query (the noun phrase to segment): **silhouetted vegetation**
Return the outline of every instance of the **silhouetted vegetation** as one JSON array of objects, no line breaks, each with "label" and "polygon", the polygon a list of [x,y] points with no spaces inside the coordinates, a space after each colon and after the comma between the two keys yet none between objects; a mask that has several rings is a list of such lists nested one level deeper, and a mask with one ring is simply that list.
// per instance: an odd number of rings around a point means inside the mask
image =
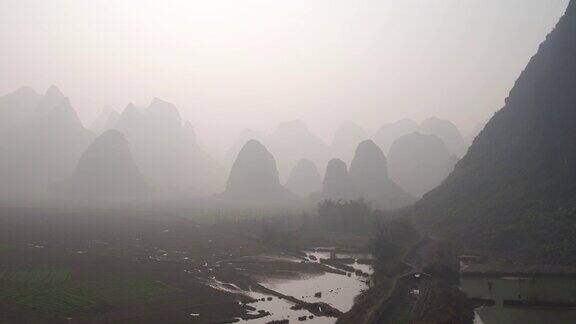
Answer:
[{"label": "silhouetted vegetation", "polygon": [[393,275],[405,268],[401,261],[411,245],[418,240],[419,236],[418,232],[414,229],[411,223],[403,220],[391,220],[389,221],[383,221],[377,224],[375,236],[371,243],[371,249],[373,254],[377,260],[377,269],[388,275]]},{"label": "silhouetted vegetation", "polygon": [[286,248],[294,248],[298,240],[297,235],[294,230],[291,226],[287,224],[283,224],[276,222],[268,222],[263,225],[262,236],[263,241],[268,244],[279,247]]},{"label": "silhouetted vegetation", "polygon": [[419,287],[420,295],[411,312],[410,323],[418,324],[437,323],[450,323],[459,324],[472,323],[474,318],[472,306],[464,294],[454,286],[446,284],[445,282],[438,280],[425,280]]},{"label": "silhouetted vegetation", "polygon": [[318,204],[318,209],[319,221],[330,230],[341,231],[346,231],[361,232],[370,231],[376,223],[378,211],[373,210],[364,200],[360,199],[358,200],[340,200],[336,201],[332,200],[325,200]]}]

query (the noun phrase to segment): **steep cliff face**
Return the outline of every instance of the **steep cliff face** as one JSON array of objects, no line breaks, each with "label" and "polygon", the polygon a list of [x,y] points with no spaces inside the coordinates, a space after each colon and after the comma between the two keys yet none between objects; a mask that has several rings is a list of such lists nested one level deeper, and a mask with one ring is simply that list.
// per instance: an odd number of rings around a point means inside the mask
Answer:
[{"label": "steep cliff face", "polygon": [[518,258],[544,260],[556,262],[570,262],[576,260],[576,234],[574,214],[576,201],[576,93],[576,1],[572,0],[564,16],[542,44],[516,82],[503,108],[495,114],[476,138],[466,154],[443,184],[425,196],[410,212],[418,225],[429,231],[455,239],[465,248],[502,254],[512,254]]},{"label": "steep cliff face", "polygon": [[119,132],[114,130],[109,130],[98,137],[88,148],[83,154],[72,177],[53,186],[52,190],[61,194],[74,195],[97,196],[134,196],[144,194],[147,190],[147,186],[132,157],[128,143],[124,136]]},{"label": "steep cliff face", "polygon": [[387,161],[381,149],[371,140],[367,140],[360,143],[357,148],[350,169],[350,176],[354,189],[354,196],[358,198],[362,198],[372,203],[377,207],[387,209],[393,209],[405,206],[413,202],[413,198],[403,190],[389,178],[387,168]]},{"label": "steep cliff face", "polygon": [[226,189],[222,196],[227,199],[231,199],[258,202],[275,201],[293,198],[292,194],[281,185],[275,160],[271,153],[259,142],[255,140],[249,140],[243,147],[239,153],[232,167],[228,180]]}]

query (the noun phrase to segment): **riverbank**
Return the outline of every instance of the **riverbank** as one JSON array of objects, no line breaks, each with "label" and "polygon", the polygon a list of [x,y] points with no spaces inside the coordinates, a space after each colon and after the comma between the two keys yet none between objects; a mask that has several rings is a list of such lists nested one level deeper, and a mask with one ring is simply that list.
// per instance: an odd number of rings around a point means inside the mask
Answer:
[{"label": "riverbank", "polygon": [[[396,268],[401,269],[400,265],[405,266],[404,270],[393,274],[382,269],[375,274],[376,285],[359,297],[356,304],[352,310],[339,319],[338,323],[455,323],[469,324],[473,323],[473,309],[467,298],[458,288],[459,263],[453,249],[446,243],[426,237],[413,242],[397,262]],[[389,264],[384,269],[395,268]]]},{"label": "riverbank", "polygon": [[[217,288],[241,295],[255,297],[256,301],[246,303],[251,312],[239,318],[252,323],[266,323],[270,321],[293,320],[298,319],[316,323],[334,323],[338,317],[351,308],[355,297],[364,290],[368,289],[372,271],[370,266],[366,264],[367,253],[352,253],[334,249],[329,252],[324,252],[325,248],[320,250],[302,251],[303,257],[297,258],[290,256],[272,255],[250,257],[249,264],[243,260],[229,261],[226,266],[236,269],[236,277],[228,277],[229,282],[218,281]],[[234,282],[239,276],[243,277],[244,288],[240,288]],[[299,271],[287,271],[284,263],[289,263]]]}]

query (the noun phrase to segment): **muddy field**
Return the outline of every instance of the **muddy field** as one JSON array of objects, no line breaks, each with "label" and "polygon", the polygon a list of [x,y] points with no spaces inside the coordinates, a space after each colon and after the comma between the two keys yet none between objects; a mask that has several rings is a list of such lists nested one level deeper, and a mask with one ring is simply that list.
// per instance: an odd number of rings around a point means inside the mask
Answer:
[{"label": "muddy field", "polygon": [[337,278],[329,282],[349,280],[347,294],[356,293],[369,284],[368,265],[349,258],[321,262],[321,251],[304,252],[312,242],[356,250],[366,245],[366,238],[329,235],[309,235],[299,249],[295,243],[288,247],[271,244],[263,238],[261,226],[253,222],[215,222],[198,221],[192,212],[175,214],[144,209],[109,209],[66,207],[29,207],[5,206],[0,209],[0,323],[27,322],[82,323],[123,322],[212,323],[238,321],[265,323],[279,317],[272,314],[291,305],[292,321],[304,320],[319,322],[333,322],[337,314],[348,310],[329,307],[324,301],[330,301],[346,309],[354,297],[349,295],[344,303],[334,295],[339,293],[320,280],[325,295],[321,298],[308,288],[307,295],[298,296],[293,285],[279,285],[286,280],[302,280],[328,274]]}]

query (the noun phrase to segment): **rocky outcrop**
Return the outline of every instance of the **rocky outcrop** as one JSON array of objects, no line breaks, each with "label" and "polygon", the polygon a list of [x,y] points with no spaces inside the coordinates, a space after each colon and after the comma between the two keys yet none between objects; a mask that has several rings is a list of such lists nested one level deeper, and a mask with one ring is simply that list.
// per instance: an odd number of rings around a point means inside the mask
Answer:
[{"label": "rocky outcrop", "polygon": [[322,186],[320,175],[316,166],[312,161],[306,159],[302,159],[291,172],[285,186],[287,189],[301,197],[309,197],[313,193],[320,191]]},{"label": "rocky outcrop", "polygon": [[354,196],[364,199],[380,208],[389,209],[393,209],[405,206],[413,202],[413,198],[404,191],[388,177],[387,162],[382,150],[371,140],[367,140],[360,143],[357,148],[350,169],[350,176],[354,189]]},{"label": "rocky outcrop", "polygon": [[279,201],[289,199],[293,197],[280,183],[276,162],[274,156],[259,142],[255,140],[249,140],[240,151],[232,167],[225,191],[222,195],[223,198],[237,200],[241,200],[253,202]]},{"label": "rocky outcrop", "polygon": [[147,186],[132,157],[128,143],[124,136],[119,132],[114,130],[109,130],[98,137],[88,148],[83,154],[79,161],[75,171],[72,177],[53,186],[52,191],[62,194],[71,195],[94,196],[135,196],[144,194],[147,190]]},{"label": "rocky outcrop", "polygon": [[420,197],[427,192],[439,185],[448,175],[452,170],[454,165],[452,156],[441,139],[434,135],[426,135],[418,133],[412,133],[401,137],[392,144],[388,157],[388,168],[391,179],[399,185],[407,192],[416,197]]}]

